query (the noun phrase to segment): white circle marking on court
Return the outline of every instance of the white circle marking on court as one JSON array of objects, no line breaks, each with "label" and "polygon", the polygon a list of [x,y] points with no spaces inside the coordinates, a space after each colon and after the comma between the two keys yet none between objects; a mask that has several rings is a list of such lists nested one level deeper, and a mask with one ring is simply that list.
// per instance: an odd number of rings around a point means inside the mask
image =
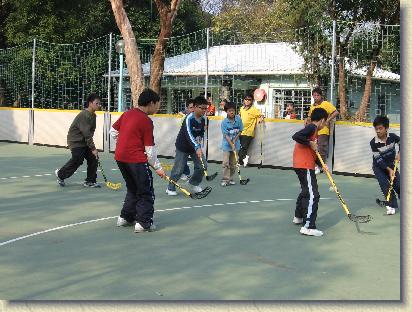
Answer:
[{"label": "white circle marking on court", "polygon": [[[110,217],[106,217],[90,220],[79,222],[61,226],[56,227],[41,231],[26,235],[22,236],[0,243],[0,247],[6,245],[10,244],[17,241],[47,233],[63,229],[85,224],[97,222],[116,218],[119,216],[112,216]],[[257,203],[261,202],[289,200],[296,200],[294,199],[271,199],[269,200],[255,200],[247,202],[241,201],[243,202],[235,202],[212,204],[215,206],[231,205],[238,204]],[[208,207],[212,206],[211,204],[207,204],[203,205],[185,206],[182,207],[170,208],[155,210],[155,213],[160,212],[165,212],[170,211],[187,209],[203,207]],[[327,200],[332,198],[322,198],[321,196],[320,200]]]}]

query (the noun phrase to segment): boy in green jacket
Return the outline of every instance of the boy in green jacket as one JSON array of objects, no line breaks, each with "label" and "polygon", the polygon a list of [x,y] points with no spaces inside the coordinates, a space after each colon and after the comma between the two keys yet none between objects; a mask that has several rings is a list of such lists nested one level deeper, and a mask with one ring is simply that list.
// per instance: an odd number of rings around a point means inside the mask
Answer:
[{"label": "boy in green jacket", "polygon": [[66,185],[64,180],[72,176],[77,169],[83,164],[85,158],[87,161],[87,177],[83,185],[85,187],[93,187],[91,188],[101,187],[100,184],[96,183],[98,162],[97,160],[98,152],[93,141],[93,137],[96,126],[96,116],[95,112],[100,109],[100,105],[101,98],[95,94],[90,94],[87,100],[87,107],[76,116],[71,125],[68,132],[67,139],[68,146],[71,151],[72,155],[71,159],[60,169],[56,169],[55,172],[58,184],[62,187]]}]

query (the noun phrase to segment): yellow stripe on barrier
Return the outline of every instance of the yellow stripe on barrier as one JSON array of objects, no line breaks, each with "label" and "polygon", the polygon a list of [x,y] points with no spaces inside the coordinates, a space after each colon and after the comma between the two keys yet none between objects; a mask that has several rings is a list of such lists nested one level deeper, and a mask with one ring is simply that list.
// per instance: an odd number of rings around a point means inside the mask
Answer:
[{"label": "yellow stripe on barrier", "polygon": [[[339,125],[357,126],[368,127],[373,127],[373,123],[367,122],[362,122],[344,121],[338,121],[334,124]],[[400,124],[389,124],[390,128],[400,128]]]},{"label": "yellow stripe on barrier", "polygon": [[264,121],[267,122],[273,122],[277,123],[275,122],[286,123],[304,123],[304,121],[303,120],[295,119],[287,119],[271,118],[265,118]]},{"label": "yellow stripe on barrier", "polygon": [[15,110],[30,110],[30,108],[22,108],[6,107],[0,107],[0,110],[12,110],[10,111]]},{"label": "yellow stripe on barrier", "polygon": [[207,115],[208,119],[213,120],[222,120],[225,118],[222,116],[208,116]]},{"label": "yellow stripe on barrier", "polygon": [[156,117],[165,118],[169,117],[174,118],[182,118],[186,117],[179,114],[153,114],[152,116]]},{"label": "yellow stripe on barrier", "polygon": [[55,112],[72,113],[78,113],[82,110],[70,110],[54,109],[47,109],[35,108],[34,111],[49,112]]}]

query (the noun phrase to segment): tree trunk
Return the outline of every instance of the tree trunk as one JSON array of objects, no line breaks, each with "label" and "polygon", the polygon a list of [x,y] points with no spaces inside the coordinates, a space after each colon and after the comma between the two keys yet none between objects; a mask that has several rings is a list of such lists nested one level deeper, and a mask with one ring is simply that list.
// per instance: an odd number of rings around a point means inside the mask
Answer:
[{"label": "tree trunk", "polygon": [[346,89],[346,77],[345,68],[344,57],[339,57],[338,65],[339,77],[338,83],[339,101],[340,106],[339,110],[340,116],[342,120],[346,120],[348,116],[347,104]]},{"label": "tree trunk", "polygon": [[158,40],[155,47],[151,62],[150,77],[150,88],[159,94],[161,89],[161,83],[164,70],[164,62],[166,55],[166,50],[169,39],[171,35],[172,26],[169,20],[167,23],[162,25],[163,26],[159,35]]},{"label": "tree trunk", "polygon": [[371,93],[372,89],[372,75],[376,67],[376,57],[374,57],[370,62],[365,81],[365,87],[364,91],[359,108],[355,115],[356,121],[362,122],[366,121],[366,114],[369,103]]},{"label": "tree trunk", "polygon": [[172,0],[169,7],[161,0],[155,0],[156,5],[159,13],[160,19],[160,33],[153,54],[151,62],[150,79],[150,88],[159,94],[161,90],[161,83],[164,70],[164,62],[166,55],[166,50],[169,38],[171,37],[172,31],[172,26],[178,10],[180,4],[180,0]]},{"label": "tree trunk", "polygon": [[110,0],[113,12],[115,17],[116,23],[121,33],[123,39],[125,43],[125,50],[126,62],[131,84],[131,89],[133,106],[136,107],[138,102],[138,98],[144,88],[144,79],[142,66],[140,58],[140,54],[137,45],[136,39],[129,20],[127,15],[124,9],[123,0]]}]

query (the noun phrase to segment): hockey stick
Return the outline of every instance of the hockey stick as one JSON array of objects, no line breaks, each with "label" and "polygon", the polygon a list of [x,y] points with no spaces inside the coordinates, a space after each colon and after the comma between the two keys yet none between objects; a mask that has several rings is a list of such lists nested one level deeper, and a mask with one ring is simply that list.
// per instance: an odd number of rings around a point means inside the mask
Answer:
[{"label": "hockey stick", "polygon": [[216,178],[216,177],[218,173],[219,172],[216,172],[213,174],[209,176],[205,167],[202,157],[199,157],[200,161],[201,162],[204,173],[205,176],[207,181],[211,181]]},{"label": "hockey stick", "polygon": [[261,129],[260,138],[260,164],[258,165],[258,169],[261,169],[262,168],[263,158],[263,132],[264,134],[263,125],[263,121],[261,121],[260,124],[260,131]]},{"label": "hockey stick", "polygon": [[337,188],[337,187],[333,179],[324,162],[318,151],[316,151],[316,154],[318,158],[321,163],[322,167],[328,178],[340,202],[342,206],[344,211],[347,215],[350,220],[357,223],[365,223],[370,222],[372,218],[370,215],[364,216],[357,216],[353,214],[351,214],[346,204]]},{"label": "hockey stick", "polygon": [[396,172],[398,164],[398,159],[395,159],[394,168],[394,174],[390,179],[390,183],[388,192],[386,198],[386,202],[385,200],[381,200],[377,198],[376,201],[377,204],[383,207],[388,206],[389,206],[389,203],[392,191],[393,191],[393,185],[396,174]]},{"label": "hockey stick", "polygon": [[238,158],[236,150],[233,150],[233,152],[235,156],[236,163],[237,169],[239,180],[241,185],[246,185],[250,180],[249,178],[245,179],[242,179],[240,173],[240,165],[238,161]]},{"label": "hockey stick", "polygon": [[[201,199],[205,197],[211,192],[212,188],[209,186],[205,188],[201,191],[196,193],[192,193],[190,192],[175,181],[170,178],[170,177],[166,175],[162,178],[168,182],[173,184],[174,185],[185,195],[192,198],[193,199]],[[155,170],[153,166],[149,164],[149,166]]]},{"label": "hockey stick", "polygon": [[100,160],[97,156],[98,165],[100,169],[104,179],[105,183],[107,187],[113,190],[117,190],[121,188],[121,183],[115,183],[108,181],[108,180],[105,174],[102,166],[101,165]]}]

